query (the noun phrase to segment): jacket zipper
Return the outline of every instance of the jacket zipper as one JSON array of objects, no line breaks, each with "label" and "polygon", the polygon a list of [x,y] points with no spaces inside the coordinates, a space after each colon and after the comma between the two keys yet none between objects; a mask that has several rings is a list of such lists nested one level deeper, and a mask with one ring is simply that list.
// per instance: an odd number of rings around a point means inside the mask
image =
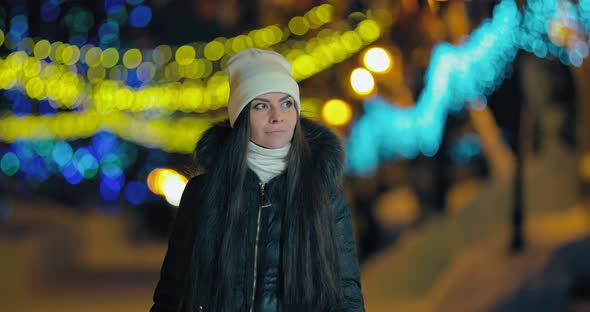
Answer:
[{"label": "jacket zipper", "polygon": [[258,249],[260,230],[260,225],[262,208],[270,207],[271,205],[266,196],[265,189],[265,183],[260,182],[259,185],[260,185],[261,197],[260,204],[258,208],[257,221],[256,236],[254,252],[254,257],[253,286],[253,290],[251,300],[251,306],[249,310],[251,312],[253,312],[254,303],[256,291],[257,277],[257,263]]}]

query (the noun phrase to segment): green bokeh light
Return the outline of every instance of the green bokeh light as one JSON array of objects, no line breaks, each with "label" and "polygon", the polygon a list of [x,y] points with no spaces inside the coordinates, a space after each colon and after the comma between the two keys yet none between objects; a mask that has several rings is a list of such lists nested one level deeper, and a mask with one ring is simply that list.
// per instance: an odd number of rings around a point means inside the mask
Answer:
[{"label": "green bokeh light", "polygon": [[12,176],[17,173],[20,167],[20,162],[18,158],[14,153],[10,152],[9,152],[4,155],[0,161],[0,168],[4,174],[8,176]]}]

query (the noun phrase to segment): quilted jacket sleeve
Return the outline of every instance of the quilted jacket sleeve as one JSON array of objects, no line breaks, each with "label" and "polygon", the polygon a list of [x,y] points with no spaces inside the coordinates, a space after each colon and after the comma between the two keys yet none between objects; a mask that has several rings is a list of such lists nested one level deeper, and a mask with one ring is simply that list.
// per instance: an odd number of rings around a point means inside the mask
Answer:
[{"label": "quilted jacket sleeve", "polygon": [[187,276],[192,250],[194,235],[194,223],[198,201],[198,194],[201,187],[199,182],[201,178],[195,177],[190,180],[184,190],[168,242],[168,247],[160,273],[160,278],[155,289],[153,297],[154,303],[149,312],[179,312],[186,286]]},{"label": "quilted jacket sleeve", "polygon": [[334,201],[335,205],[336,233],[338,239],[339,257],[339,266],[341,277],[341,284],[344,296],[344,301],[343,305],[337,311],[356,312],[365,311],[363,295],[361,291],[360,272],[352,224],[352,219],[349,205],[343,191],[340,191]]}]

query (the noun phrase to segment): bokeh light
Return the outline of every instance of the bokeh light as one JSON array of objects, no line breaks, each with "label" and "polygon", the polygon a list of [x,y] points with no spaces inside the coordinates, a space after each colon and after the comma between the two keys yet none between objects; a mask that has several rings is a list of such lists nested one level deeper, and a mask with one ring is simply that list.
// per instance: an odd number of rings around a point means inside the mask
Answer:
[{"label": "bokeh light", "polygon": [[150,172],[147,178],[147,187],[155,194],[164,196],[168,203],[174,206],[178,206],[183,192],[188,180],[187,178],[172,169],[162,168],[157,168]]},{"label": "bokeh light", "polygon": [[142,56],[141,52],[137,49],[130,49],[124,54],[123,59],[123,64],[126,68],[131,69],[138,67],[142,60]]},{"label": "bokeh light", "polygon": [[67,65],[72,65],[78,62],[78,61],[80,57],[80,52],[78,47],[73,45],[68,45],[62,52],[62,59],[64,64]]},{"label": "bokeh light", "polygon": [[42,98],[45,90],[45,86],[43,82],[37,77],[34,77],[27,82],[25,86],[25,91],[27,95],[29,98],[38,99]]},{"label": "bokeh light", "polygon": [[352,116],[352,111],[348,103],[340,99],[329,99],[324,105],[321,112],[321,116],[323,120],[327,123],[331,125],[337,126],[341,126],[347,124],[350,120]]},{"label": "bokeh light", "polygon": [[370,70],[377,73],[384,73],[390,70],[392,66],[393,61],[391,55],[384,49],[380,47],[375,47],[368,49],[364,55],[363,60],[364,65]]},{"label": "bokeh light", "polygon": [[72,160],[75,167],[80,174],[86,179],[91,179],[97,174],[98,170],[98,163],[94,156],[85,148],[79,148],[74,154]]},{"label": "bokeh light", "polygon": [[204,54],[205,58],[212,61],[216,61],[220,59],[224,56],[225,50],[224,46],[221,42],[217,41],[212,41],[206,45],[204,50]]},{"label": "bokeh light", "polygon": [[366,42],[372,42],[378,39],[381,34],[381,31],[377,22],[373,20],[367,19],[368,20],[364,20],[359,24],[358,29],[358,31],[362,39]]},{"label": "bokeh light", "polygon": [[101,170],[100,172],[106,177],[111,178],[115,178],[119,177],[123,175],[123,171],[120,164],[115,162],[110,163],[105,161],[101,165]]},{"label": "bokeh light", "polygon": [[47,58],[50,54],[51,50],[51,44],[46,40],[40,40],[35,44],[34,49],[34,54],[36,58],[41,59]]},{"label": "bokeh light", "polygon": [[104,50],[101,55],[101,61],[102,65],[106,68],[110,68],[114,66],[118,63],[119,59],[119,52],[114,48],[109,48],[105,50]]},{"label": "bokeh light", "polygon": [[454,163],[462,164],[466,164],[481,155],[482,149],[479,137],[476,133],[467,133],[460,137],[457,141],[453,143],[449,150],[450,156]]},{"label": "bokeh light", "polygon": [[304,35],[309,29],[309,25],[308,21],[304,18],[300,16],[296,16],[291,19],[288,24],[289,29],[293,34],[298,35]]},{"label": "bokeh light", "polygon": [[147,185],[150,191],[155,194],[158,195],[163,195],[163,192],[160,187],[160,183],[159,180],[161,179],[160,176],[164,170],[165,169],[163,169],[158,168],[153,170],[148,174],[147,181]]},{"label": "bokeh light", "polygon": [[140,5],[136,7],[131,11],[129,20],[131,25],[134,27],[138,28],[142,28],[148,25],[152,18],[152,13],[151,9],[147,6],[143,5]]},{"label": "bokeh light", "polygon": [[73,164],[73,163],[69,162],[64,168],[62,172],[63,175],[67,182],[73,185],[76,185],[80,183],[83,179],[83,177],[77,169]]},{"label": "bokeh light", "polygon": [[88,49],[84,55],[84,61],[88,66],[93,67],[97,66],[101,63],[101,59],[102,51],[100,48],[96,47],[91,47],[93,48]]},{"label": "bokeh light", "polygon": [[169,204],[178,207],[180,203],[181,197],[185,187],[188,181],[184,176],[177,174],[166,175],[166,176],[163,182],[162,187],[164,194],[165,198]]},{"label": "bokeh light", "polygon": [[86,34],[76,34],[70,36],[69,41],[70,44],[76,46],[81,46],[85,44],[87,42],[87,38]]},{"label": "bokeh light", "polygon": [[26,16],[19,14],[11,18],[10,24],[10,28],[9,35],[10,39],[14,42],[19,42],[25,38],[28,33],[28,20]]},{"label": "bokeh light", "polygon": [[87,77],[88,81],[92,84],[96,84],[99,83],[105,79],[106,73],[104,67],[100,66],[95,66],[97,67],[92,67],[88,69],[87,73]]},{"label": "bokeh light", "polygon": [[118,6],[114,7],[112,11],[108,13],[108,20],[112,21],[116,23],[121,26],[126,25],[128,21],[128,14],[126,6],[122,5],[123,6]]},{"label": "bokeh light", "polygon": [[46,158],[51,155],[52,152],[54,147],[54,142],[51,140],[36,140],[38,141],[31,142],[32,147],[35,152],[39,155],[45,158]]},{"label": "bokeh light", "polygon": [[378,198],[375,204],[375,213],[378,224],[386,228],[393,229],[400,226],[405,226],[413,224],[419,219],[421,211],[420,206],[420,202],[415,191],[406,186],[402,186],[389,191]]},{"label": "bokeh light", "polygon": [[152,54],[152,58],[155,63],[159,65],[162,65],[168,63],[172,57],[172,49],[167,45],[161,45],[157,47],[156,47],[153,52]]},{"label": "bokeh light", "polygon": [[16,154],[12,153],[13,152],[9,152],[4,154],[0,160],[0,168],[5,175],[10,176],[11,176],[17,173],[20,168],[20,163],[19,159]]},{"label": "bokeh light", "polygon": [[99,34],[100,42],[107,45],[113,43],[117,41],[119,37],[119,26],[116,22],[108,20],[99,27]]},{"label": "bokeh light", "polygon": [[192,63],[194,61],[196,54],[194,47],[185,45],[178,48],[175,55],[176,62],[180,65],[188,65]]},{"label": "bokeh light", "polygon": [[87,33],[94,24],[94,16],[89,10],[79,7],[74,7],[69,10],[64,19],[65,22],[69,29],[75,33]]},{"label": "bokeh light", "polygon": [[375,80],[370,72],[363,68],[357,68],[352,71],[350,78],[350,82],[353,89],[357,94],[362,95],[367,95],[371,93],[374,89],[375,85]]},{"label": "bokeh light", "polygon": [[107,178],[105,177],[100,184],[99,189],[101,195],[104,200],[109,201],[115,201],[119,197],[122,185],[117,181],[119,180]]},{"label": "bokeh light", "polygon": [[60,168],[62,168],[72,159],[73,153],[72,147],[66,142],[64,141],[58,141],[54,146],[52,152],[52,157],[54,161],[58,164]]},{"label": "bokeh light", "polygon": [[313,29],[317,29],[324,24],[329,22],[333,19],[333,15],[334,7],[330,4],[324,4],[319,6],[318,6],[309,11],[304,15],[305,19],[309,22],[309,27]]},{"label": "bokeh light", "polygon": [[105,0],[104,3],[104,8],[106,12],[110,13],[114,13],[118,12],[124,8],[125,6],[125,0]]},{"label": "bokeh light", "polygon": [[47,23],[55,21],[59,16],[60,12],[61,12],[59,3],[55,3],[54,1],[50,0],[46,0],[41,6],[41,7],[40,11],[42,20]]},{"label": "bokeh light", "polygon": [[144,203],[146,199],[148,194],[148,190],[144,184],[135,181],[131,181],[126,186],[124,191],[124,195],[127,201],[134,205],[140,205]]},{"label": "bokeh light", "polygon": [[142,63],[137,69],[136,73],[139,80],[145,83],[146,82],[150,82],[154,77],[156,72],[156,68],[153,63],[148,62],[146,63]]}]

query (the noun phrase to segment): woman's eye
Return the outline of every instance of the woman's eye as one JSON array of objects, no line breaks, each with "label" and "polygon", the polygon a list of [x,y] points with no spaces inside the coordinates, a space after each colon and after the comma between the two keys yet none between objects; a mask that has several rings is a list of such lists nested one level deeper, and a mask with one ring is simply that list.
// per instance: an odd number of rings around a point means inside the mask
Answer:
[{"label": "woman's eye", "polygon": [[292,101],[285,101],[287,102],[283,102],[283,107],[288,108],[289,108],[293,105]]},{"label": "woman's eye", "polygon": [[254,108],[257,110],[261,110],[266,108],[266,104],[262,103],[258,103],[254,105]]}]

